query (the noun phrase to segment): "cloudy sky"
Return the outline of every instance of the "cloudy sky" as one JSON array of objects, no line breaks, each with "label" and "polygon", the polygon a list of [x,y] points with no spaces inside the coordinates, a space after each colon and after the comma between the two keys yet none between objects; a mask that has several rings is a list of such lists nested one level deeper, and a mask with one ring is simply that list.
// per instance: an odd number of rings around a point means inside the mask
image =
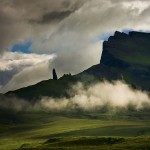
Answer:
[{"label": "cloudy sky", "polygon": [[56,67],[59,77],[65,73],[69,73],[75,74],[95,64],[99,63],[102,49],[102,42],[107,39],[108,36],[113,34],[116,30],[127,32],[131,30],[145,31],[150,32],[150,0],[0,0],[0,91],[4,92],[33,84],[39,81],[51,78],[51,69]]}]

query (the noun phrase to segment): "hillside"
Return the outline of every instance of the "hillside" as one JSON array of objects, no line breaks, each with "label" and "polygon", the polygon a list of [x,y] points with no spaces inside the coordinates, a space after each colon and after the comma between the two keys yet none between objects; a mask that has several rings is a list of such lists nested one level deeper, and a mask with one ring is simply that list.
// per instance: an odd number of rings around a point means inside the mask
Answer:
[{"label": "hillside", "polygon": [[28,100],[35,99],[43,96],[47,96],[55,98],[66,97],[70,96],[68,92],[71,87],[71,85],[77,81],[78,81],[75,77],[71,76],[67,76],[58,80],[54,80],[50,79],[48,80],[42,81],[34,85],[33,85],[19,89],[15,91],[11,91],[6,93],[5,95],[14,96],[21,97],[19,98],[24,98]]},{"label": "hillside", "polygon": [[71,86],[71,85],[78,81],[86,83],[91,83],[96,81],[105,79],[110,81],[115,80],[123,80],[127,83],[131,85],[135,88],[150,91],[150,33],[134,32],[133,31],[128,34],[123,33],[116,31],[114,35],[109,37],[108,41],[103,41],[103,50],[100,62],[100,64],[95,65],[80,73],[74,76],[70,76],[68,75],[63,77],[56,81],[52,80],[43,81],[37,84],[14,91],[6,93],[9,95],[17,95],[18,97],[22,97],[27,99],[31,99],[36,98],[40,96],[63,97],[71,96],[67,93]]}]

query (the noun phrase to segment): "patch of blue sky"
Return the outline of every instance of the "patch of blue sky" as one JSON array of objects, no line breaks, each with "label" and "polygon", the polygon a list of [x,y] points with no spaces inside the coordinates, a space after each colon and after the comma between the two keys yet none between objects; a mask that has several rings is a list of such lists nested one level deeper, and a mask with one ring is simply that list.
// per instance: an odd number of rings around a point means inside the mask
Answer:
[{"label": "patch of blue sky", "polygon": [[113,35],[115,33],[103,33],[93,38],[92,40],[93,44],[95,42],[103,41],[107,41],[109,37]]},{"label": "patch of blue sky", "polygon": [[132,29],[126,28],[121,31],[127,34],[130,34],[128,33],[135,30]]},{"label": "patch of blue sky", "polygon": [[[102,41],[107,41],[109,37],[114,35],[114,32],[106,32],[108,33],[103,33],[97,36],[90,41],[94,42],[92,43]],[[123,32],[127,34],[131,31],[134,31],[132,29],[126,28],[124,29],[123,29],[119,32]]]},{"label": "patch of blue sky", "polygon": [[[135,30],[127,28],[126,28],[121,31],[127,34],[129,34],[129,32],[134,31],[135,31]],[[146,32],[150,33],[150,30],[145,30],[139,29],[141,30],[136,30],[137,33],[137,31],[140,32]]]},{"label": "patch of blue sky", "polygon": [[27,53],[28,54],[33,52],[30,50],[31,44],[32,46],[32,41],[28,40],[28,41],[23,42],[25,43],[18,43],[14,45],[10,48],[8,49],[13,52],[18,52]]}]

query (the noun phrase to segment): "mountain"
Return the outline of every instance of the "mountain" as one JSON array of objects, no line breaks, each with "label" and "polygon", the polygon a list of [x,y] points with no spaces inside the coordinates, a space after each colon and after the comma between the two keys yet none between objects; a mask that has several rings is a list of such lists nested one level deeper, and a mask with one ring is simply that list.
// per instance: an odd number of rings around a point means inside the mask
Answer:
[{"label": "mountain", "polygon": [[132,85],[137,88],[143,89],[149,91],[150,89],[150,33],[134,32],[129,32],[129,34],[127,34],[116,31],[114,35],[109,37],[108,41],[104,41],[103,44],[103,50],[101,59],[100,64],[96,65],[93,66],[79,74],[89,74],[103,78],[107,80],[113,80],[122,79],[126,81],[127,83]]},{"label": "mountain", "polygon": [[150,91],[150,33],[137,32],[133,31],[128,34],[123,33],[116,31],[114,35],[110,36],[108,40],[103,42],[103,50],[101,58],[100,63],[91,67],[84,71],[78,74],[73,76],[69,75],[65,75],[58,80],[51,80],[43,81],[34,85],[17,90],[6,93],[6,95],[16,95],[16,96],[28,99],[34,99],[38,97],[44,96],[59,97],[66,97],[70,96],[69,92],[71,85],[79,81],[86,83],[92,83],[98,80],[110,80],[108,81],[117,80],[124,80],[128,84],[135,88]]}]

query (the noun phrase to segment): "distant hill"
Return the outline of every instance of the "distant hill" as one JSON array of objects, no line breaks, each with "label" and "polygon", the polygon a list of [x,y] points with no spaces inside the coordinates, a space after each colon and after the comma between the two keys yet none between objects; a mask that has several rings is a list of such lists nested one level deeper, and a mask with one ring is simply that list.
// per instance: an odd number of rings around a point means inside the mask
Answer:
[{"label": "distant hill", "polygon": [[103,79],[111,81],[114,80],[124,80],[128,84],[129,84],[135,88],[150,91],[150,33],[136,32],[132,31],[127,34],[116,31],[114,35],[109,37],[108,41],[103,41],[103,50],[100,62],[100,64],[95,65],[80,73],[74,76],[66,75],[55,81],[50,79],[51,80],[44,81],[28,87],[22,88],[18,90],[6,93],[6,95],[16,95],[16,96],[28,99],[34,99],[41,96],[62,97],[67,97],[71,95],[67,92],[70,90],[71,85],[79,81],[86,83],[92,83],[98,80],[103,80]]}]

